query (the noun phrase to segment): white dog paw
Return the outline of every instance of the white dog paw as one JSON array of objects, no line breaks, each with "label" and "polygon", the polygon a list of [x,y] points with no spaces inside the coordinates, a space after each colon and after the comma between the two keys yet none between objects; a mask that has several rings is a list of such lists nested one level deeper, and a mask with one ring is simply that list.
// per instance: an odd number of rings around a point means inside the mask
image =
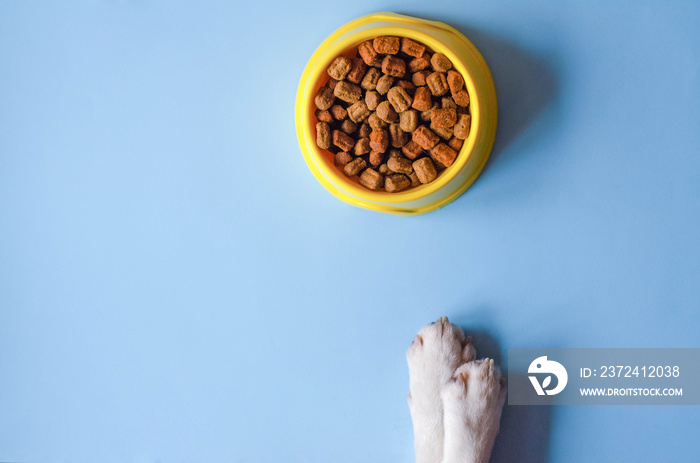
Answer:
[{"label": "white dog paw", "polygon": [[443,403],[441,397],[442,388],[451,380],[460,364],[474,360],[475,354],[470,338],[465,339],[463,331],[458,327],[449,323],[448,319],[441,317],[438,321],[425,326],[416,336],[407,353],[410,381],[409,404],[414,427],[416,463],[438,463],[442,462],[444,430],[443,426]]},{"label": "white dog paw", "polygon": [[499,368],[489,359],[467,362],[458,368],[453,377],[443,388],[441,393],[444,412],[444,463],[488,463],[495,439],[498,433],[501,414],[506,395],[505,381],[501,376]]}]

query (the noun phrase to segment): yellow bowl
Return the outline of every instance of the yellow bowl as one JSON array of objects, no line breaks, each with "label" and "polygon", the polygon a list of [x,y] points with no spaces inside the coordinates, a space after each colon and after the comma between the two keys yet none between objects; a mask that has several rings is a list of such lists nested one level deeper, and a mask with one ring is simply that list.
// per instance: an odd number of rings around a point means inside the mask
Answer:
[{"label": "yellow bowl", "polygon": [[[320,45],[307,64],[299,85],[296,101],[296,129],[302,153],[312,173],[323,186],[339,199],[353,205],[381,212],[399,215],[413,215],[426,213],[437,209],[454,200],[467,190],[480,174],[490,154],[495,138],[497,123],[497,101],[494,83],[488,66],[475,46],[460,32],[445,24],[388,12],[382,12],[361,17],[339,28]],[[333,163],[333,156],[316,146],[315,115],[314,98],[317,92],[329,79],[325,69],[337,55],[353,53],[361,42],[382,35],[408,37],[426,45],[434,51],[443,53],[452,61],[454,68],[464,76],[466,86],[470,96],[471,130],[454,163],[446,169],[432,182],[398,193],[367,190],[359,184],[356,178],[347,178]]]}]

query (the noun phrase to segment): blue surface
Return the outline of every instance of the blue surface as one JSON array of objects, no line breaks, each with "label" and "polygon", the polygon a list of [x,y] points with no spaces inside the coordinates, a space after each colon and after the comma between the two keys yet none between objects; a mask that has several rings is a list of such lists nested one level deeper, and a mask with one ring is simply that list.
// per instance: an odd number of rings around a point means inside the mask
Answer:
[{"label": "blue surface", "polygon": [[[510,347],[699,347],[700,310],[700,4],[688,2],[418,2],[416,1],[189,3],[128,1],[0,2],[0,461],[411,462],[412,432],[406,401],[408,378],[404,353],[416,330],[443,314],[474,334],[480,353],[498,357]],[[355,17],[383,9],[445,21],[463,31],[481,49],[494,74],[501,110],[497,145],[485,172],[466,194],[440,211],[413,218],[399,218],[353,208],[336,200],[316,182],[302,160],[293,123],[295,91],[306,60],[329,33]],[[493,462],[698,461],[699,407],[630,407],[506,407]]]}]

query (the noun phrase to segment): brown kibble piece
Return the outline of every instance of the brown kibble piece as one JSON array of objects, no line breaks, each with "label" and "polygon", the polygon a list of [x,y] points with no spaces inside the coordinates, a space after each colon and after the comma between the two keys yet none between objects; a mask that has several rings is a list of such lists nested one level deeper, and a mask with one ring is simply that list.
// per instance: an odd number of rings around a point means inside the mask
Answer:
[{"label": "brown kibble piece", "polygon": [[381,119],[379,117],[376,113],[376,111],[371,113],[369,117],[368,116],[367,121],[372,129],[380,128],[384,128],[388,126],[388,124]]},{"label": "brown kibble piece", "polygon": [[422,184],[421,183],[416,174],[415,171],[408,175],[408,176],[411,182],[411,187],[413,188],[418,186]]},{"label": "brown kibble piece", "polygon": [[366,161],[359,157],[345,165],[343,171],[346,176],[351,177],[360,173],[367,165]]},{"label": "brown kibble piece", "polygon": [[358,85],[344,81],[339,81],[334,90],[334,96],[348,103],[354,103],[358,101],[362,96],[362,89]]},{"label": "brown kibble piece", "polygon": [[391,55],[387,55],[383,60],[381,69],[383,73],[391,76],[401,78],[405,75],[406,69],[406,64],[404,60],[395,56]]},{"label": "brown kibble piece", "polygon": [[445,109],[431,109],[431,128],[444,128],[453,127],[457,121],[457,114],[455,109],[451,108]]},{"label": "brown kibble piece", "polygon": [[420,126],[413,132],[412,136],[412,140],[418,144],[422,148],[426,150],[432,149],[439,141],[439,137],[433,132],[425,126]]},{"label": "brown kibble piece", "polygon": [[406,54],[415,57],[420,57],[424,54],[426,47],[423,45],[409,38],[405,37],[401,39],[401,51]]},{"label": "brown kibble piece", "polygon": [[401,87],[396,86],[391,88],[388,92],[387,95],[388,100],[396,111],[396,112],[400,113],[405,111],[410,108],[412,103],[412,99],[410,95]]},{"label": "brown kibble piece", "polygon": [[433,158],[432,158],[435,168],[438,173],[438,174],[445,170],[446,168],[445,166],[440,163],[437,159]]},{"label": "brown kibble piece", "polygon": [[387,162],[387,165],[390,170],[397,173],[409,174],[413,171],[412,162],[406,158],[400,157],[390,157]]},{"label": "brown kibble piece", "polygon": [[376,52],[380,54],[388,54],[392,55],[398,53],[400,48],[400,38],[393,36],[380,36],[373,39],[373,46]]},{"label": "brown kibble piece", "polygon": [[454,93],[458,92],[464,88],[464,80],[461,74],[453,70],[448,70],[446,79],[451,92]]},{"label": "brown kibble piece", "polygon": [[330,113],[334,119],[339,121],[344,119],[346,118],[348,114],[346,109],[339,105],[335,105],[330,108]]},{"label": "brown kibble piece", "polygon": [[402,153],[409,159],[414,160],[423,153],[423,148],[414,141],[410,139],[402,148]]},{"label": "brown kibble piece", "polygon": [[408,65],[410,72],[416,72],[421,71],[427,68],[430,64],[429,58],[426,53],[422,57],[415,58],[409,61]]},{"label": "brown kibble piece", "polygon": [[462,148],[464,141],[464,140],[454,137],[449,140],[448,145],[453,149],[457,151],[458,151]]},{"label": "brown kibble piece", "polygon": [[470,99],[468,92],[466,90],[462,89],[462,90],[452,94],[452,96],[458,106],[465,107],[469,105]]},{"label": "brown kibble piece", "polygon": [[433,128],[432,123],[430,128],[444,140],[448,140],[453,137],[453,132],[454,132],[452,127],[442,128]]},{"label": "brown kibble piece", "polygon": [[392,147],[397,148],[401,148],[407,143],[408,139],[407,135],[401,128],[399,124],[394,123],[389,126],[389,131],[391,142]]},{"label": "brown kibble piece", "polygon": [[392,106],[389,101],[383,101],[377,106],[376,111],[377,116],[382,120],[387,123],[393,123],[397,121],[399,117],[397,113]]},{"label": "brown kibble piece", "polygon": [[318,121],[321,122],[331,123],[334,119],[331,113],[327,110],[323,111],[318,109],[315,111],[315,115]]},{"label": "brown kibble piece", "polygon": [[374,150],[371,150],[369,156],[369,161],[371,165],[375,166],[375,167],[380,165],[383,161],[385,155],[384,154]]},{"label": "brown kibble piece", "polygon": [[357,124],[353,122],[353,121],[349,119],[345,119],[342,123],[341,126],[341,130],[347,134],[351,134],[357,130]]},{"label": "brown kibble piece", "polygon": [[378,55],[376,51],[373,46],[372,41],[368,40],[360,44],[358,48],[358,52],[366,65],[371,66],[374,64],[375,59]]},{"label": "brown kibble piece", "polygon": [[446,79],[444,74],[440,72],[432,72],[426,79],[426,83],[431,92],[435,96],[441,96],[448,92],[448,87]]},{"label": "brown kibble piece", "polygon": [[316,125],[316,140],[317,146],[321,149],[329,149],[332,143],[331,130],[329,124],[325,122],[318,122]]},{"label": "brown kibble piece", "polygon": [[364,120],[370,115],[370,111],[364,101],[365,100],[360,100],[348,107],[347,112],[349,117],[353,122],[358,123]]},{"label": "brown kibble piece", "polygon": [[384,174],[386,174],[388,171],[388,166],[385,164],[387,163],[384,163],[380,165],[378,169],[379,173]]},{"label": "brown kibble piece", "polygon": [[384,186],[384,180],[383,176],[372,168],[366,168],[362,173],[359,178],[359,183],[366,188],[373,190],[378,190]]},{"label": "brown kibble piece", "polygon": [[403,89],[407,92],[407,94],[411,95],[415,92],[416,88],[416,87],[413,83],[406,80],[401,80],[397,82],[397,86]]},{"label": "brown kibble piece", "polygon": [[344,166],[350,162],[352,161],[353,157],[350,153],[343,151],[339,151],[341,152],[336,153],[334,157],[334,162],[335,166]]},{"label": "brown kibble piece", "polygon": [[326,85],[326,86],[332,90],[334,89],[338,81],[336,79],[330,78],[329,79]]},{"label": "brown kibble piece", "polygon": [[427,76],[431,73],[429,71],[423,70],[424,71],[415,72],[412,76],[412,81],[415,86],[425,86],[426,84],[426,80]]},{"label": "brown kibble piece", "polygon": [[321,87],[315,97],[314,101],[317,108],[321,110],[328,110],[333,104],[335,99],[334,95],[334,91],[328,87]]},{"label": "brown kibble piece", "polygon": [[372,90],[366,92],[365,97],[365,102],[367,106],[370,111],[374,111],[377,107],[380,101],[380,96],[376,91]]},{"label": "brown kibble piece", "polygon": [[434,166],[433,162],[429,158],[425,157],[413,162],[412,166],[420,182],[424,184],[431,182],[437,178],[437,173]]},{"label": "brown kibble piece", "polygon": [[371,131],[370,137],[370,147],[374,150],[383,153],[387,150],[389,144],[389,140],[387,131],[380,128],[376,128]]},{"label": "brown kibble piece", "polygon": [[418,113],[414,110],[407,110],[399,113],[400,119],[400,125],[401,129],[405,132],[413,132],[417,128],[418,124]]},{"label": "brown kibble piece", "polygon": [[434,53],[430,60],[432,66],[434,70],[440,72],[444,72],[452,68],[452,63],[444,54],[440,53]]},{"label": "brown kibble piece", "polygon": [[372,90],[376,89],[377,83],[381,76],[381,71],[375,68],[369,68],[366,72],[360,84],[361,87],[366,90]]},{"label": "brown kibble piece", "polygon": [[394,81],[393,77],[387,75],[383,75],[377,80],[376,90],[379,94],[384,95],[387,93],[392,86]]},{"label": "brown kibble piece", "polygon": [[345,133],[339,130],[334,130],[332,134],[333,144],[339,148],[343,151],[350,151],[354,146],[355,140]]},{"label": "brown kibble piece", "polygon": [[449,167],[454,161],[457,155],[457,152],[444,143],[438,143],[431,151],[431,156],[436,160],[446,167]]},{"label": "brown kibble piece", "polygon": [[369,137],[370,134],[372,130],[371,126],[366,122],[365,123],[361,125],[358,134],[361,137]]},{"label": "brown kibble piece", "polygon": [[469,136],[471,123],[471,119],[470,115],[464,114],[460,115],[456,124],[454,128],[454,135],[456,138],[464,140]]},{"label": "brown kibble piece", "polygon": [[423,86],[416,89],[412,103],[412,107],[420,111],[425,111],[430,109],[432,105],[431,92],[427,87]]},{"label": "brown kibble piece", "polygon": [[371,148],[370,147],[370,140],[366,137],[362,137],[364,138],[359,138],[355,144],[354,149],[354,155],[359,156],[370,152]]},{"label": "brown kibble piece", "polygon": [[367,70],[367,66],[361,58],[355,58],[351,60],[351,68],[346,78],[349,81],[358,85],[362,80]]},{"label": "brown kibble piece", "polygon": [[441,106],[443,109],[447,109],[452,108],[456,110],[457,106],[453,98],[449,97],[443,97],[441,100]]},{"label": "brown kibble piece", "polygon": [[327,69],[327,72],[329,76],[339,81],[345,79],[345,78],[351,70],[352,64],[350,60],[342,55],[335,58],[331,63]]},{"label": "brown kibble piece", "polygon": [[410,186],[410,180],[405,175],[399,174],[394,174],[392,175],[388,175],[385,180],[385,190],[390,193],[402,191],[406,189]]}]

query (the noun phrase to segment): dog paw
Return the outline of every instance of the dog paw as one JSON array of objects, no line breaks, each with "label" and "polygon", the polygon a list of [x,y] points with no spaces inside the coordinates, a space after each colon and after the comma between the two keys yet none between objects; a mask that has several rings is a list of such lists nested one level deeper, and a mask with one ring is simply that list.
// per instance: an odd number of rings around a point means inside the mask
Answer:
[{"label": "dog paw", "polygon": [[465,338],[463,331],[458,327],[450,323],[447,317],[441,317],[437,321],[426,326],[417,334],[407,352],[407,360],[409,368],[410,388],[408,401],[414,426],[416,461],[428,463],[441,462],[443,447],[443,406],[441,395],[442,387],[449,382],[460,365],[474,359],[475,351],[469,338]]},{"label": "dog paw", "polygon": [[492,358],[464,363],[456,371],[453,377],[443,388],[441,393],[444,412],[444,456],[443,463],[472,462],[477,463],[488,462],[496,436],[499,430],[500,418],[506,395],[505,381],[501,376],[499,368],[495,365]]},{"label": "dog paw", "polygon": [[407,359],[411,381],[411,390],[415,396],[414,386],[419,386],[419,389],[429,389],[434,392],[439,392],[442,385],[449,380],[460,365],[475,359],[475,351],[471,344],[471,338],[465,338],[462,329],[450,323],[447,317],[440,317],[438,321],[426,325],[415,337],[407,352]]}]

